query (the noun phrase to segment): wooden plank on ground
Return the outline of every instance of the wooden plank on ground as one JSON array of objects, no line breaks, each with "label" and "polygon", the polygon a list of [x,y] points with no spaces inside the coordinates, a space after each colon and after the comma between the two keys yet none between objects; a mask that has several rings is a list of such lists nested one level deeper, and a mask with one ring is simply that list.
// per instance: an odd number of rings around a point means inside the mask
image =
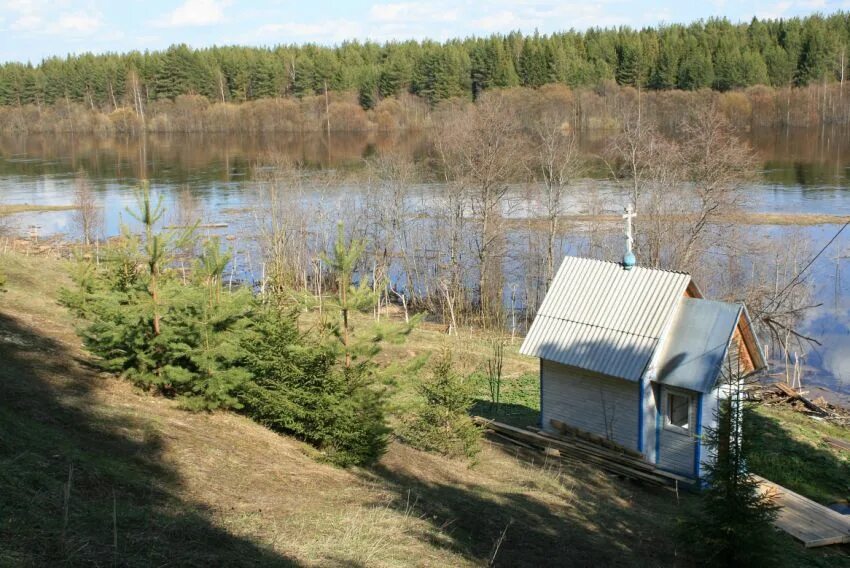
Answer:
[{"label": "wooden plank on ground", "polygon": [[796,390],[785,384],[777,382],[773,385],[783,393],[790,398],[797,398],[799,395]]},{"label": "wooden plank on ground", "polygon": [[562,437],[557,438],[530,431],[480,417],[473,417],[476,423],[498,434],[500,438],[517,440],[524,446],[532,446],[542,451],[558,450],[562,461],[580,464],[590,464],[614,474],[657,485],[672,485],[673,483],[692,484],[693,480],[679,475],[659,470],[644,460],[635,458],[612,449],[594,445],[590,442]]},{"label": "wooden plank on ground", "polygon": [[635,457],[631,454],[626,454],[619,451],[599,446],[591,442],[577,438],[550,433],[545,431],[540,430],[535,432],[540,436],[553,441],[567,444],[574,448],[578,451],[595,455],[606,459],[623,463],[641,469],[645,469],[649,471],[654,470],[654,466],[646,461],[638,454],[639,457]]},{"label": "wooden plank on ground", "polygon": [[835,438],[829,437],[824,437],[823,440],[829,445],[838,449],[850,452],[850,442],[849,442]]},{"label": "wooden plank on ground", "polygon": [[779,508],[775,522],[776,526],[803,543],[807,548],[850,543],[850,518],[828,508],[759,476],[754,476],[759,483],[759,490],[764,494],[768,495]]}]

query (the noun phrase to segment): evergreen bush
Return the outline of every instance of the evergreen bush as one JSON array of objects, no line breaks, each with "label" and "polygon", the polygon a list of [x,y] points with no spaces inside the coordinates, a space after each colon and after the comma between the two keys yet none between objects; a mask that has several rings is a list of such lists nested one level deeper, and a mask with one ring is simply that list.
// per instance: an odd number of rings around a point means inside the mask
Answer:
[{"label": "evergreen bush", "polygon": [[166,395],[178,397],[185,406],[192,409],[207,409],[239,407],[237,392],[250,375],[241,365],[241,336],[251,325],[255,304],[252,294],[247,288],[223,294],[220,278],[231,257],[222,253],[219,241],[213,239],[206,243],[203,253],[192,270],[192,280],[185,283],[178,279],[171,267],[173,250],[188,238],[189,234],[159,233],[154,230],[164,211],[160,204],[153,205],[147,188],[142,188],[137,216],[144,228],[144,239],[137,238],[125,226],[122,239],[107,252],[105,260],[99,265],[84,261],[79,264],[74,276],[78,289],[63,291],[62,301],[86,322],[80,330],[84,343],[105,370],[117,373],[146,388],[154,388]]},{"label": "evergreen bush", "polygon": [[62,301],[84,322],[78,332],[103,369],[124,376],[139,385],[179,399],[185,407],[193,410],[240,409],[257,421],[277,431],[292,434],[318,447],[330,461],[342,466],[372,464],[384,453],[388,439],[383,389],[376,383],[374,358],[382,341],[402,340],[419,318],[404,326],[366,325],[361,333],[351,323],[354,312],[372,308],[376,296],[364,280],[355,286],[352,279],[363,247],[358,241],[346,244],[341,226],[333,257],[327,260],[338,281],[337,299],[328,303],[328,312],[336,311],[339,318],[319,318],[315,330],[305,334],[299,333],[295,312],[280,308],[273,301],[261,306],[249,289],[224,290],[222,276],[231,259],[215,238],[206,242],[189,275],[175,270],[176,254],[191,233],[158,232],[155,227],[164,214],[161,204],[152,204],[147,188],[142,189],[137,217],[145,230],[140,238],[124,228],[122,237],[109,247],[101,264],[81,259],[74,274],[76,289],[62,291]]},{"label": "evergreen bush", "polygon": [[277,431],[292,434],[315,445],[327,455],[329,461],[343,466],[371,464],[378,459],[385,449],[387,432],[381,393],[370,381],[364,365],[347,368],[340,364],[342,352],[335,342],[320,341],[299,333],[294,314],[269,308],[243,343],[245,366],[253,378],[244,385],[239,397],[245,412],[255,420]]},{"label": "evergreen bush", "polygon": [[404,423],[399,432],[401,439],[416,448],[449,456],[473,458],[480,450],[480,429],[474,424],[469,413],[473,400],[468,382],[454,372],[451,352],[446,351],[435,364],[431,379],[423,383],[419,388],[422,404],[416,413]]}]

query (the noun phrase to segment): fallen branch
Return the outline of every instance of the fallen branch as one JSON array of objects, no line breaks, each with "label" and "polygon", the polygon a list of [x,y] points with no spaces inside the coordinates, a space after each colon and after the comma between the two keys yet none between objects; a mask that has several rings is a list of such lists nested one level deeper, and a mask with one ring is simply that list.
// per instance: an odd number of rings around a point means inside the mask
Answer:
[{"label": "fallen branch", "polygon": [[786,395],[791,400],[798,400],[804,404],[808,409],[823,416],[829,416],[830,414],[827,410],[816,404],[804,396],[794,389],[782,383],[775,383],[775,387],[782,393]]}]

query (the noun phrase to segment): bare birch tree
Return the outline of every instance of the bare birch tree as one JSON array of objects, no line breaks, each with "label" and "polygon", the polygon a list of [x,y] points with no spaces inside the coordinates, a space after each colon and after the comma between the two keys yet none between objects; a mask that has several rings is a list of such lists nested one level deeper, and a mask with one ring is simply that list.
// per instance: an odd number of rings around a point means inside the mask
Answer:
[{"label": "bare birch tree", "polygon": [[[310,236],[308,232],[309,212],[304,205],[303,200],[307,173],[300,163],[278,158],[272,158],[256,168],[254,176],[258,181],[257,201],[253,214],[264,265],[264,277],[263,288],[274,295],[278,296],[288,290],[295,289],[301,290],[310,288],[311,282],[309,274],[310,269],[320,270],[319,265],[309,262],[318,254],[317,250],[310,251]],[[317,290],[322,285],[317,283]]]},{"label": "bare birch tree", "polygon": [[513,107],[499,93],[488,93],[479,98],[477,104],[458,110],[441,133],[439,153],[448,183],[456,185],[468,194],[470,212],[476,223],[473,245],[478,267],[478,307],[482,325],[502,313],[500,306],[501,289],[500,272],[497,260],[503,235],[501,224],[504,202],[510,183],[520,171],[525,144],[520,121]]},{"label": "bare birch tree", "polygon": [[739,137],[726,116],[711,103],[699,106],[683,123],[681,128],[684,139],[681,144],[681,157],[686,180],[692,184],[694,204],[693,210],[688,215],[686,235],[677,262],[683,267],[689,267],[709,226],[717,224],[719,220],[736,212],[743,203],[745,183],[755,176],[755,155],[750,145]]},{"label": "bare birch tree", "polygon": [[367,243],[367,253],[373,257],[374,285],[386,283],[383,295],[385,305],[389,303],[391,293],[400,300],[406,309],[408,299],[415,293],[414,275],[415,271],[415,252],[411,243],[410,226],[410,187],[416,177],[415,165],[408,159],[399,155],[382,155],[368,162],[370,180],[365,202],[366,223],[370,230]]},{"label": "bare birch tree", "polygon": [[79,171],[76,176],[73,205],[72,222],[87,247],[98,239],[102,232],[104,219],[102,210],[98,203],[95,195],[91,189],[87,174],[83,171]]},{"label": "bare birch tree", "polygon": [[693,271],[700,253],[723,239],[719,225],[736,213],[744,198],[743,185],[753,176],[755,165],[753,151],[737,134],[727,119],[709,99],[682,120],[676,133],[665,137],[646,115],[641,118],[634,110],[624,106],[621,131],[608,146],[611,170],[628,195],[638,214],[635,224],[636,246],[639,262],[654,267]]},{"label": "bare birch tree", "polygon": [[554,277],[556,239],[560,231],[559,222],[563,212],[565,195],[570,185],[580,173],[584,165],[579,154],[578,142],[569,124],[571,115],[566,108],[559,112],[545,111],[541,114],[533,128],[532,140],[535,148],[530,161],[531,174],[537,181],[538,197],[544,208],[547,221],[546,263],[546,290]]}]

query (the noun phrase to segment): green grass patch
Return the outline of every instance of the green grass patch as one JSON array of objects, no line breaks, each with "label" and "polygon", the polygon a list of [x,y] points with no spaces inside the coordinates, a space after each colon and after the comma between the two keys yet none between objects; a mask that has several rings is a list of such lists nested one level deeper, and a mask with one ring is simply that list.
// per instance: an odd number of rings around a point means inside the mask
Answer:
[{"label": "green grass patch", "polygon": [[850,429],[826,422],[815,420],[806,415],[787,408],[763,406],[757,407],[745,429],[752,447],[749,459],[749,466],[752,471],[781,485],[821,503],[828,504],[850,499],[850,454],[832,448],[823,441],[824,437],[838,438],[850,442]]},{"label": "green grass patch", "polygon": [[472,409],[473,414],[496,420],[519,427],[539,424],[540,383],[538,374],[525,373],[516,377],[506,377],[502,379],[498,404],[493,401],[487,376],[483,373],[473,373],[469,378],[472,384],[475,403]]}]

